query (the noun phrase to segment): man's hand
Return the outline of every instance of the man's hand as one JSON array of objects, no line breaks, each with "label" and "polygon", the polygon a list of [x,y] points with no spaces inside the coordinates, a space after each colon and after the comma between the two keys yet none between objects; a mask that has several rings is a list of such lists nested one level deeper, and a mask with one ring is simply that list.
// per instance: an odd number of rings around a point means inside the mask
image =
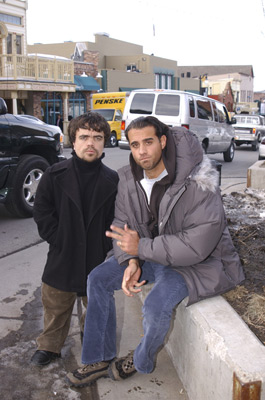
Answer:
[{"label": "man's hand", "polygon": [[125,252],[130,255],[134,256],[138,256],[138,252],[139,236],[137,232],[128,228],[127,224],[124,224],[124,229],[111,225],[112,232],[108,231],[106,232],[106,236],[117,240],[117,245]]},{"label": "man's hand", "polygon": [[131,259],[127,268],[125,269],[122,284],[122,289],[126,296],[132,297],[133,296],[132,292],[137,293],[141,291],[140,287],[144,285],[146,281],[138,282],[141,274],[141,269],[139,265],[138,260],[135,259]]}]

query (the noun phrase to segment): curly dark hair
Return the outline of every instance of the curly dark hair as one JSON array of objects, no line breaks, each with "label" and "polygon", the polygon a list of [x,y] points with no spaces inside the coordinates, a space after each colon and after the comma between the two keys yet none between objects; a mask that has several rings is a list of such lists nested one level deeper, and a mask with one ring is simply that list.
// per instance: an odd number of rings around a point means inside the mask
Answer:
[{"label": "curly dark hair", "polygon": [[155,117],[151,116],[146,116],[148,117],[139,117],[131,121],[131,122],[128,126],[125,131],[125,134],[128,141],[128,132],[132,129],[142,129],[148,126],[153,126],[155,130],[156,136],[160,139],[162,135],[168,136],[169,128],[166,124],[163,123]]},{"label": "curly dark hair", "polygon": [[81,128],[84,129],[88,129],[93,130],[97,132],[104,132],[104,143],[106,143],[109,138],[111,133],[110,131],[110,127],[107,121],[99,114],[95,112],[87,112],[71,120],[69,124],[68,129],[69,140],[72,148],[76,138],[76,131]]}]

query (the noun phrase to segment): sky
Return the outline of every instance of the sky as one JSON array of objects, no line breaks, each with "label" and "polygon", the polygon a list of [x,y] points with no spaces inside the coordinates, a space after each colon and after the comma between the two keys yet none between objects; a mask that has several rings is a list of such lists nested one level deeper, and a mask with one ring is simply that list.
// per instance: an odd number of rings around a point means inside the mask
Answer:
[{"label": "sky", "polygon": [[265,90],[265,70],[264,66],[265,54],[265,0],[136,0],[132,1],[126,0],[77,0],[73,1],[57,0],[28,0],[27,23],[27,38],[28,44],[41,43],[60,43],[66,41],[82,42],[87,41],[94,42],[94,33],[107,32],[111,38],[125,41],[143,46],[144,53],[177,61],[178,65],[252,65],[254,72],[254,91]]}]

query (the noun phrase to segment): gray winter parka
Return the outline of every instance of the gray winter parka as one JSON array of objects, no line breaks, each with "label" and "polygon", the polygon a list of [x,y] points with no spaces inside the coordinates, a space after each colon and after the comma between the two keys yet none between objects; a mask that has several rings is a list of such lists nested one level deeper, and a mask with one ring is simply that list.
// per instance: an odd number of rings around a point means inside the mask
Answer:
[{"label": "gray winter parka", "polygon": [[[148,228],[149,213],[145,195],[140,183],[136,181],[129,165],[118,170],[119,178],[118,194],[116,200],[114,225],[121,227],[126,223],[132,229],[137,231],[140,237],[138,252],[140,261],[149,261],[171,266],[181,273],[185,280],[189,291],[189,305],[202,299],[226,292],[244,280],[244,275],[239,257],[234,247],[228,230],[218,183],[219,179],[218,173],[207,156],[203,154],[202,147],[195,135],[183,128],[172,128],[167,140],[167,147],[175,146],[175,160],[168,159],[163,155],[164,165],[175,165],[175,177],[163,196],[159,207],[158,226],[159,232],[157,237],[153,238]],[[126,263],[131,257],[120,249],[114,240],[114,253],[116,258],[121,265]],[[136,164],[131,156],[131,165]]]}]

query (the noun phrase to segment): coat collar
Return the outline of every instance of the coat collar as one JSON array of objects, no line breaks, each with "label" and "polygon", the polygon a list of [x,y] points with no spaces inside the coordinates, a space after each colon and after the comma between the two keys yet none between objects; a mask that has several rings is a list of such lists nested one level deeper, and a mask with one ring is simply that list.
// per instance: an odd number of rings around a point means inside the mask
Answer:
[{"label": "coat collar", "polygon": [[[52,171],[55,175],[55,181],[58,186],[72,201],[77,207],[82,214],[82,205],[81,201],[79,185],[74,166],[72,157],[67,160],[57,164]],[[101,187],[105,194],[107,189],[111,195],[116,188],[112,181],[110,180],[107,172],[107,168],[101,163],[99,167],[100,168],[99,175],[99,179],[100,185],[95,185],[100,193]],[[99,194],[97,205],[98,205],[97,209],[106,201],[106,197]]]}]

